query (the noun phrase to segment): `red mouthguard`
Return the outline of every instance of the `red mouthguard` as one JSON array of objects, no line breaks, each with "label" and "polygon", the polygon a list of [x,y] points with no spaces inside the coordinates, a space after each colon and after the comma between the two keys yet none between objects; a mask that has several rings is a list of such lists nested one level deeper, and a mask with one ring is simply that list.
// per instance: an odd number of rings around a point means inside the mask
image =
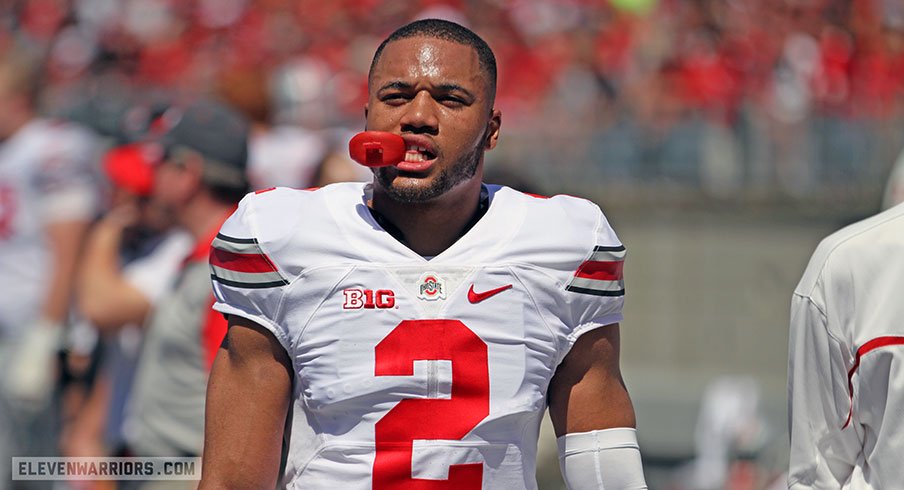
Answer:
[{"label": "red mouthguard", "polygon": [[367,131],[356,134],[349,142],[349,151],[351,158],[358,163],[367,167],[378,167],[394,165],[404,160],[406,149],[405,142],[401,136],[392,133],[379,131]]}]

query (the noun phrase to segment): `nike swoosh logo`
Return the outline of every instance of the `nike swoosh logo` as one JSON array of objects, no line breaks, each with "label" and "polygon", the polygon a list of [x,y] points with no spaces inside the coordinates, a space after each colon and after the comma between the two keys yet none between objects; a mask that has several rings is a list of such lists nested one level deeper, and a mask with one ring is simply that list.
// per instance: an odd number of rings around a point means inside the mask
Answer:
[{"label": "nike swoosh logo", "polygon": [[483,301],[497,294],[509,289],[514,285],[510,284],[501,287],[482,292],[474,292],[474,285],[472,284],[468,292],[468,299],[470,303],[475,304]]}]

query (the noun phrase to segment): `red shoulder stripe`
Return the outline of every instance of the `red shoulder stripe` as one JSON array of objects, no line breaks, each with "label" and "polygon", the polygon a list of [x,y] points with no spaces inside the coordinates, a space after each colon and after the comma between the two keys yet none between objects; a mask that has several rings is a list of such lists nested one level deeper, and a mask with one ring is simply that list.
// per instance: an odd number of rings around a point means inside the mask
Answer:
[{"label": "red shoulder stripe", "polygon": [[851,405],[848,416],[841,430],[846,428],[851,422],[853,410],[853,384],[852,379],[860,364],[861,358],[868,353],[880,348],[896,345],[904,345],[904,336],[883,336],[871,340],[862,345],[857,351],[855,361],[848,374],[848,383]]},{"label": "red shoulder stripe", "polygon": [[615,281],[623,279],[623,273],[624,261],[584,261],[575,273],[575,277],[590,279],[608,281]]},{"label": "red shoulder stripe", "polygon": [[276,272],[277,270],[271,260],[265,254],[244,254],[231,252],[215,248],[211,248],[210,259],[210,264],[229,270],[237,272],[254,273],[263,273]]}]

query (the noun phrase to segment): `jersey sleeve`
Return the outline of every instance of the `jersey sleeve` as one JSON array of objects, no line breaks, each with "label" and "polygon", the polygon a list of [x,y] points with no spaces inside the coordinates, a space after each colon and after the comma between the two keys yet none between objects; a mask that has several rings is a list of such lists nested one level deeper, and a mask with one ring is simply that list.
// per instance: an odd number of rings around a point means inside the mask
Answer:
[{"label": "jersey sleeve", "polygon": [[626,249],[598,207],[592,205],[595,210],[595,231],[592,238],[593,242],[576,268],[569,270],[564,289],[565,300],[568,314],[566,319],[569,330],[565,338],[566,344],[563,348],[561,361],[579,337],[590,330],[622,321],[625,290],[623,271]]},{"label": "jersey sleeve", "polygon": [[827,317],[819,297],[795,293],[792,299],[789,346],[789,424],[791,443],[788,485],[791,489],[840,488],[850,478],[862,446],[858,433],[850,423],[852,405],[845,359],[849,350],[837,336],[830,333]]},{"label": "jersey sleeve", "polygon": [[287,327],[282,320],[280,308],[285,291],[290,282],[290,276],[279,267],[277,259],[268,253],[268,241],[261,238],[255,222],[255,194],[250,194],[242,200],[237,209],[226,221],[212,243],[209,263],[215,301],[212,309],[227,315],[236,315],[252,321],[269,330],[290,354],[291,342]]}]

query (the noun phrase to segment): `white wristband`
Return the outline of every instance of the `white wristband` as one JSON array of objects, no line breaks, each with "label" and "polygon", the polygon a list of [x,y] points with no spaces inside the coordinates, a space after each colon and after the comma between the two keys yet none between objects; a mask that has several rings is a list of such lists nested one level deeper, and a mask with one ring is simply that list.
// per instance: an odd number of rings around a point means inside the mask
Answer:
[{"label": "white wristband", "polygon": [[640,453],[636,437],[636,430],[632,428],[614,428],[580,433],[570,433],[558,438],[559,461],[562,475],[568,489],[573,490],[598,489],[614,490],[631,489],[646,489]]}]

